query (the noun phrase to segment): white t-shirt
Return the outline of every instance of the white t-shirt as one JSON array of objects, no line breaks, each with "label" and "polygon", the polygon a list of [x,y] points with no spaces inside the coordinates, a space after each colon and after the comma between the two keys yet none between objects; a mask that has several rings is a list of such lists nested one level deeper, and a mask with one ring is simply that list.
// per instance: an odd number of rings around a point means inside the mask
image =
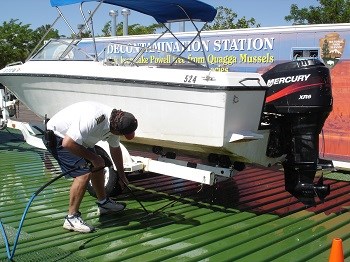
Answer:
[{"label": "white t-shirt", "polygon": [[91,148],[100,140],[107,141],[111,147],[119,147],[120,140],[118,135],[113,135],[110,131],[110,125],[109,118],[113,109],[106,105],[94,102],[87,101],[85,102],[81,102],[68,106],[54,115],[47,123],[47,129],[53,130],[56,135],[63,138],[67,135],[80,145]]}]

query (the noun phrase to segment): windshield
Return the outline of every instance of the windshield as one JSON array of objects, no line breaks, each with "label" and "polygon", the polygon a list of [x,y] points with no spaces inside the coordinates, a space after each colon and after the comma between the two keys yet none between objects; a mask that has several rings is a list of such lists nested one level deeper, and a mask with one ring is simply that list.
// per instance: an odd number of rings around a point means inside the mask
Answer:
[{"label": "windshield", "polygon": [[84,50],[81,50],[75,45],[79,42],[74,42],[69,39],[53,39],[46,43],[30,60],[94,60],[94,55],[84,52]]}]

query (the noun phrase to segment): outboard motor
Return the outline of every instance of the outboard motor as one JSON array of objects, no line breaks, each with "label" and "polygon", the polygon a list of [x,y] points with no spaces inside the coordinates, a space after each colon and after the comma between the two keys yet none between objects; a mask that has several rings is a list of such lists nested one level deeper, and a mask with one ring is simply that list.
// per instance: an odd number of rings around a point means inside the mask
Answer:
[{"label": "outboard motor", "polygon": [[285,189],[305,204],[310,205],[315,205],[315,197],[319,197],[322,201],[330,192],[330,185],[324,185],[322,175],[316,183],[315,179],[316,173],[320,166],[319,151],[319,135],[323,127],[324,123],[332,109],[332,100],[331,81],[329,69],[320,61],[315,59],[310,59],[306,60],[300,60],[279,64],[267,72],[262,76],[266,82],[269,88],[267,92],[266,102],[261,125],[271,129],[266,155],[270,157],[279,157],[287,155],[283,163],[285,179]]}]

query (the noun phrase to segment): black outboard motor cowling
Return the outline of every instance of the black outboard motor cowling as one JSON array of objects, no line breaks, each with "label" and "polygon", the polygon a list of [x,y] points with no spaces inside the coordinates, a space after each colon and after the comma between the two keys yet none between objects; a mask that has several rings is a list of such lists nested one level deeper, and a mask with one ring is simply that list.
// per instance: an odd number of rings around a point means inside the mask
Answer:
[{"label": "black outboard motor cowling", "polygon": [[330,189],[329,185],[324,185],[322,177],[315,183],[314,181],[319,162],[319,135],[323,127],[324,123],[332,109],[332,100],[331,81],[329,69],[320,61],[315,59],[308,59],[289,62],[277,65],[262,76],[266,82],[269,88],[267,92],[266,102],[262,121],[263,125],[271,130],[266,154],[270,157],[279,157],[285,154],[286,158],[283,163],[285,178],[285,189],[304,203],[308,205],[314,204],[316,195],[322,200],[330,193]]}]

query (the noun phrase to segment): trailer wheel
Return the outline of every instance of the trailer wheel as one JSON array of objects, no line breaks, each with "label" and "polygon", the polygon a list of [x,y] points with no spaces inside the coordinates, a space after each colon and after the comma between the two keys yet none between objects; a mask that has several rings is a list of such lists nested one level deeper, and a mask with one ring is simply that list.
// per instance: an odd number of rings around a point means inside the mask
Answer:
[{"label": "trailer wheel", "polygon": [[[107,197],[113,197],[119,195],[122,191],[118,182],[118,175],[116,171],[114,170],[112,162],[109,156],[101,147],[95,146],[95,149],[97,153],[98,154],[105,160],[106,166],[103,171],[104,172],[105,182],[105,189]],[[87,188],[88,193],[92,196],[96,198],[97,197],[94,189],[92,185],[91,181],[89,181]]]}]

